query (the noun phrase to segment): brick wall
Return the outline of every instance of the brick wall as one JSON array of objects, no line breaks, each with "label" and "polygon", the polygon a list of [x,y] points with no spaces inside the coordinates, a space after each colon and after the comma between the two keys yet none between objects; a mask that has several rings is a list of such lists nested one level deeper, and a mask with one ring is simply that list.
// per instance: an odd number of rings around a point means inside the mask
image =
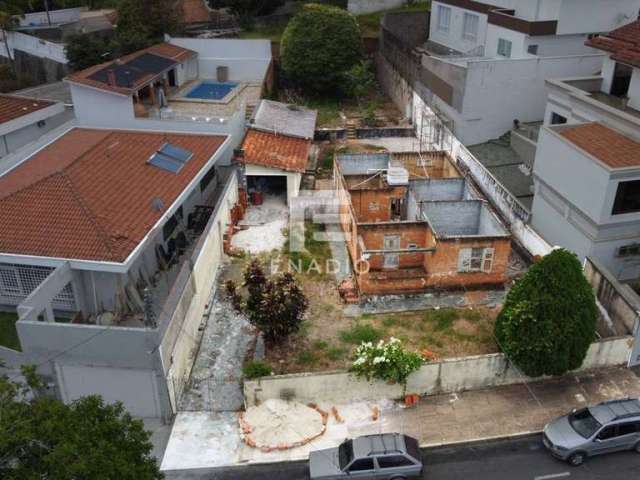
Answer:
[{"label": "brick wall", "polygon": [[388,188],[380,189],[371,190],[373,189],[351,190],[350,192],[352,204],[357,218],[359,222],[383,222],[391,220],[391,201],[394,199],[403,199],[406,195],[406,187],[392,187]]}]

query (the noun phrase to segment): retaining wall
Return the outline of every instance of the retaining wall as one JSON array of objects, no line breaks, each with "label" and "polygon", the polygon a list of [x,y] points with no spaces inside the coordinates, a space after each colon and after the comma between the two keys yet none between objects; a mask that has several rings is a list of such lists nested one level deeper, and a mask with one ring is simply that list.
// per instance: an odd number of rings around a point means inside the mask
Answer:
[{"label": "retaining wall", "polygon": [[[356,401],[373,401],[391,398],[400,398],[402,394],[402,386],[395,384],[391,385],[384,382],[376,381],[371,383],[358,379],[345,371],[307,373],[267,377],[244,381],[244,393],[247,407],[271,398],[292,397],[301,402],[346,403]],[[449,359],[436,363],[426,364],[408,378],[407,392],[423,395],[449,393],[512,384],[522,383],[534,380],[523,375],[500,353]],[[625,364],[628,360],[633,340],[631,336],[609,338],[592,344],[580,370]]]},{"label": "retaining wall", "polygon": [[348,0],[348,11],[355,15],[366,14],[390,9],[400,7],[406,4],[406,0]]}]

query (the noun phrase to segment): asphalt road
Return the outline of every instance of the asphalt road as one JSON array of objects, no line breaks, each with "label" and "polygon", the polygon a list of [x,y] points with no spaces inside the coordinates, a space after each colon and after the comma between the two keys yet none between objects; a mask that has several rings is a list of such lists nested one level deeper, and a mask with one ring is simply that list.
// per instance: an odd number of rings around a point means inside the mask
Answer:
[{"label": "asphalt road", "polygon": [[[425,471],[423,476],[424,480],[556,480],[625,480],[640,479],[640,455],[634,452],[617,453],[588,459],[581,467],[572,467],[551,457],[542,446],[539,435],[514,440],[486,442],[479,444],[423,449],[423,460],[425,464]],[[167,475],[168,480],[302,480],[308,479],[306,462],[291,463],[243,467],[238,467],[214,473],[188,473]]]}]

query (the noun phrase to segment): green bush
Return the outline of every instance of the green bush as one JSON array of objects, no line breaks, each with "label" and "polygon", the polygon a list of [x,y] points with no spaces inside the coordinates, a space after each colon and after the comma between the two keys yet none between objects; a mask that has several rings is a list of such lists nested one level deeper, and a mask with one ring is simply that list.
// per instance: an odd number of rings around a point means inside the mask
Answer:
[{"label": "green bush", "polygon": [[346,73],[362,59],[362,42],[357,21],[350,13],[335,7],[315,4],[307,4],[289,22],[282,37],[281,50],[281,59],[283,71],[290,81],[308,91],[318,94],[331,92],[344,87]]},{"label": "green bush", "polygon": [[270,365],[264,362],[258,361],[252,361],[243,366],[243,374],[245,378],[249,379],[253,379],[271,375],[272,371]]},{"label": "green bush", "polygon": [[501,349],[525,374],[534,377],[545,375],[560,375],[581,366],[589,346],[595,340],[597,309],[592,289],[583,274],[580,262],[574,254],[562,249],[557,249],[532,266],[508,293],[504,306],[496,320],[495,335]]}]

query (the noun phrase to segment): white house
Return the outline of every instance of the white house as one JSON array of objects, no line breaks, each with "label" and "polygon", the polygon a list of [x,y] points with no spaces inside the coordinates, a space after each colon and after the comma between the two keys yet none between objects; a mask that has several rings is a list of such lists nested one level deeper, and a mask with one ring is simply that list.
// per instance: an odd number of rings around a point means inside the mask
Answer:
[{"label": "white house", "polygon": [[499,137],[511,129],[515,119],[523,123],[543,120],[546,94],[545,79],[557,77],[593,75],[601,70],[603,57],[601,52],[584,44],[590,35],[608,31],[636,18],[640,9],[640,0],[498,0],[487,3],[470,0],[437,0],[432,3],[428,42],[417,50],[422,54],[420,62],[423,97],[453,128],[455,134],[466,145],[478,144]]}]

